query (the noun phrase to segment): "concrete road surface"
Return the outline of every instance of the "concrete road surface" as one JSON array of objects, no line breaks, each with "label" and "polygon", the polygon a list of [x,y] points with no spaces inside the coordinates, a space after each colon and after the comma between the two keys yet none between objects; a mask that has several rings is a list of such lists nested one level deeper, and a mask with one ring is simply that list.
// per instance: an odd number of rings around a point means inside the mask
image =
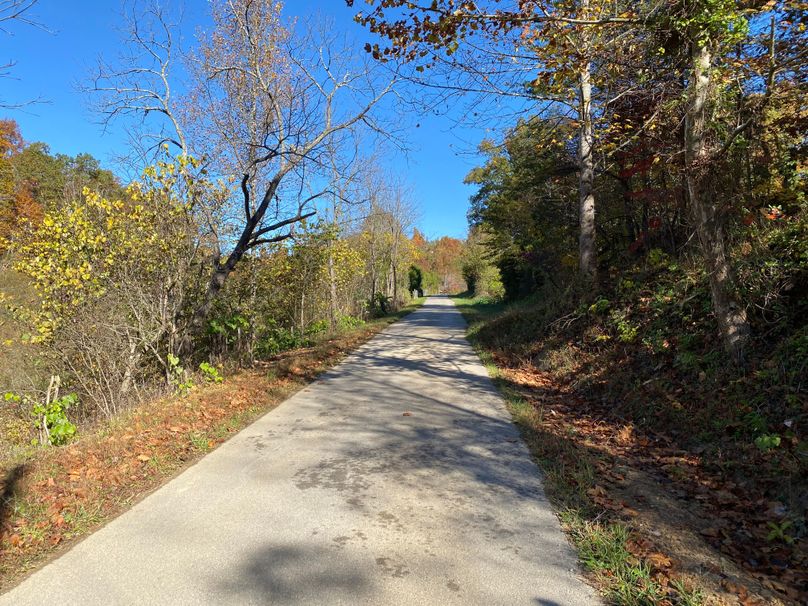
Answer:
[{"label": "concrete road surface", "polygon": [[448,298],[432,296],[422,308],[384,331],[339,365],[127,512],[0,597],[0,605],[56,604],[87,605],[143,604],[404,605],[558,606],[598,604],[593,591],[580,580],[575,559],[544,496],[538,472],[477,356],[464,338],[465,322]]}]

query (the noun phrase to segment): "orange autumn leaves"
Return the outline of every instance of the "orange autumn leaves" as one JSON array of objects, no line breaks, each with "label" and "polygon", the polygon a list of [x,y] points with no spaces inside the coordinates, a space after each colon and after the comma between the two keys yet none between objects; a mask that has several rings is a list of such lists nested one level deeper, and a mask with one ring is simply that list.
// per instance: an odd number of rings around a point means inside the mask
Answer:
[{"label": "orange autumn leaves", "polygon": [[24,143],[18,125],[14,120],[4,119],[0,122],[0,252],[6,249],[8,240],[12,240],[24,224],[36,224],[42,219],[43,213],[42,205],[35,200],[32,191],[32,184],[26,181],[20,181],[16,177],[12,159],[24,149]]}]

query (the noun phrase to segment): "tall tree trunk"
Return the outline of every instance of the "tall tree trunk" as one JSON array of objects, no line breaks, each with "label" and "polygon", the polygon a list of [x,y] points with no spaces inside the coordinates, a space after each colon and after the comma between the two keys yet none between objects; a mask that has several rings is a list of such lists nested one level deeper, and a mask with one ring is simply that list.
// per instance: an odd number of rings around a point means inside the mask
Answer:
[{"label": "tall tree trunk", "polygon": [[369,261],[370,261],[370,304],[374,306],[376,297],[377,287],[378,280],[377,275],[375,255],[374,255],[372,249]]},{"label": "tall tree trunk", "polygon": [[[316,214],[316,211],[301,213],[293,217],[281,220],[261,228],[263,220],[282,179],[288,172],[289,168],[280,170],[271,180],[258,206],[254,210],[250,208],[249,175],[244,175],[241,188],[244,193],[245,215],[245,223],[238,240],[224,262],[219,258],[215,259],[214,270],[209,281],[203,301],[196,309],[190,327],[198,329],[204,325],[216,300],[220,294],[229,276],[250,249],[260,243],[278,242],[290,237],[292,233],[262,237],[275,231],[306,219]],[[188,347],[190,342],[186,340],[184,348]]]},{"label": "tall tree trunk", "polygon": [[[196,328],[201,327],[207,319],[212,308],[213,304],[218,297],[225,284],[227,279],[238,261],[243,255],[239,254],[236,260],[232,254],[225,264],[216,264],[207,288],[202,304],[198,306],[194,313],[193,324]],[[232,258],[234,262],[230,262]]]},{"label": "tall tree trunk", "polygon": [[329,241],[328,268],[330,293],[329,304],[329,318],[330,328],[332,332],[336,330],[337,324],[337,290],[335,266],[333,252],[333,241]]},{"label": "tall tree trunk", "polygon": [[750,331],[745,311],[734,298],[732,273],[725,246],[722,217],[712,193],[707,186],[708,182],[709,157],[706,142],[706,111],[709,100],[711,53],[707,46],[693,42],[691,50],[692,70],[690,82],[690,97],[685,119],[685,155],[686,165],[685,178],[687,195],[698,239],[708,274],[713,306],[724,347],[739,362],[742,358],[744,346],[749,339]]},{"label": "tall tree trunk", "polygon": [[341,196],[333,196],[332,201],[332,227],[333,231],[328,240],[328,264],[329,286],[330,290],[329,295],[329,317],[330,329],[333,333],[337,329],[338,303],[337,283],[334,254],[334,247],[340,233],[339,223],[341,214],[339,200],[344,197],[344,192],[340,191]]},{"label": "tall tree trunk", "polygon": [[579,120],[580,124],[578,156],[579,170],[579,219],[580,223],[579,246],[579,260],[580,270],[586,281],[590,284],[595,284],[597,277],[597,261],[594,184],[595,175],[593,151],[594,145],[591,109],[591,65],[588,61],[580,67],[579,77]]},{"label": "tall tree trunk", "polygon": [[393,308],[397,308],[398,304],[397,277],[397,270],[395,262],[391,262],[390,274],[391,286],[391,294],[392,304]]},{"label": "tall tree trunk", "polygon": [[397,273],[398,253],[398,234],[395,228],[392,231],[391,264],[392,294],[392,305],[395,310],[398,306],[398,277]]},{"label": "tall tree trunk", "polygon": [[305,304],[305,291],[301,292],[300,315],[300,332],[301,338],[305,333],[305,318],[304,314]]}]

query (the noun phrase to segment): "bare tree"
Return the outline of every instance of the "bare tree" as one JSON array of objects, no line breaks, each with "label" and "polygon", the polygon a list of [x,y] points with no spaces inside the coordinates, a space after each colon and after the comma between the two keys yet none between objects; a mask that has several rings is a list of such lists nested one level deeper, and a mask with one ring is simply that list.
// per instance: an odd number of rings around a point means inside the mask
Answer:
[{"label": "bare tree", "polygon": [[[347,171],[336,163],[332,162],[332,178],[335,183],[330,196],[331,203],[326,221],[329,225],[327,262],[329,297],[329,326],[332,331],[337,330],[339,308],[337,270],[334,250],[337,239],[345,232],[345,225],[351,225],[351,211],[365,202],[359,187],[363,170],[366,166],[372,166],[372,160],[364,157],[361,162],[357,153],[352,163],[351,170]],[[336,161],[336,155],[332,153],[332,158]]]},{"label": "bare tree", "polygon": [[[406,277],[404,269],[410,262],[410,250],[407,245],[408,235],[418,218],[418,211],[410,190],[404,183],[389,179],[379,169],[369,171],[364,176],[362,187],[366,190],[365,209],[359,230],[366,264],[367,289],[372,307],[381,304],[377,295],[380,295],[394,307],[402,303],[401,288]],[[386,311],[377,307],[375,311]]]},{"label": "bare tree", "polygon": [[[367,58],[355,59],[350,46],[323,27],[306,27],[299,33],[283,26],[278,4],[260,0],[221,0],[213,5],[214,29],[201,44],[197,64],[194,125],[200,151],[217,150],[216,164],[223,173],[240,173],[240,214],[235,245],[226,253],[217,245],[213,271],[205,299],[196,314],[204,318],[230,273],[251,248],[292,238],[294,225],[316,214],[313,202],[335,191],[331,186],[334,161],[362,126],[380,134],[383,130],[370,113],[393,89],[396,75],[381,76],[384,71]],[[307,187],[312,193],[302,194]]]},{"label": "bare tree", "polygon": [[38,0],[0,0],[0,31],[6,32],[4,24],[15,20],[21,22],[31,25],[39,26],[38,22],[30,18],[28,13],[33,6],[37,4]]},{"label": "bare tree", "polygon": [[177,96],[173,92],[174,74],[181,60],[181,53],[177,46],[175,31],[178,25],[155,0],[151,0],[144,6],[134,5],[123,16],[124,27],[122,53],[116,58],[100,58],[91,82],[84,89],[96,96],[95,109],[99,112],[105,129],[114,121],[123,121],[128,127],[135,162],[142,163],[143,159],[151,157],[160,146],[169,143],[181,152],[187,152],[187,141],[181,124]]},{"label": "bare tree", "polygon": [[[0,33],[10,35],[10,30],[6,28],[13,22],[17,22],[36,27],[42,27],[41,24],[30,16],[30,10],[37,4],[38,0],[0,0]],[[12,69],[16,63],[15,59],[0,65],[0,78],[10,77]],[[5,109],[18,108],[36,101],[31,101],[15,104],[10,104],[0,99],[0,107]]]},{"label": "bare tree", "polygon": [[399,288],[401,276],[399,272],[404,254],[403,248],[408,232],[413,228],[417,218],[417,210],[415,205],[412,201],[412,193],[401,183],[396,183],[391,190],[391,196],[383,206],[388,216],[388,228],[390,236],[390,269],[388,275],[388,293],[391,297],[394,305],[398,306],[401,302]]},{"label": "bare tree", "polygon": [[268,0],[215,0],[212,4],[213,30],[200,33],[198,49],[189,55],[186,71],[191,79],[183,87],[189,91],[180,101],[172,92],[173,26],[160,9],[147,10],[145,23],[135,14],[128,41],[133,53],[126,56],[126,68],[116,70],[102,69],[96,90],[104,95],[105,118],[145,118],[152,114],[161,115],[178,136],[172,138],[162,131],[151,132],[154,142],[174,144],[181,152],[203,158],[209,172],[240,184],[223,207],[201,203],[199,212],[206,213],[212,244],[212,270],[206,292],[194,315],[196,325],[204,321],[228,277],[251,249],[292,238],[295,225],[315,214],[317,201],[333,192],[331,169],[361,129],[383,136],[385,130],[372,116],[374,108],[392,92],[398,76],[360,53],[326,27],[303,26],[294,28],[285,24],[279,3]]}]

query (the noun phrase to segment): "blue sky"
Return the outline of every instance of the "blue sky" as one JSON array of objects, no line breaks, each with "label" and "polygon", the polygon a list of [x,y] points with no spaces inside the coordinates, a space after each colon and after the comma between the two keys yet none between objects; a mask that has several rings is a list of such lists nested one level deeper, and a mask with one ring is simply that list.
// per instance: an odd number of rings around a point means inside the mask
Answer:
[{"label": "blue sky", "polygon": [[[122,5],[121,0],[40,0],[30,14],[49,31],[13,23],[5,34],[0,31],[0,65],[14,59],[13,77],[0,80],[0,99],[10,103],[39,98],[46,102],[15,110],[0,110],[0,116],[16,119],[27,141],[44,141],[56,152],[72,155],[87,151],[106,163],[126,145],[122,132],[102,132],[97,116],[91,112],[86,95],[79,90],[80,83],[86,80],[99,56],[116,52],[120,37],[117,29]],[[471,188],[461,182],[477,160],[472,153],[475,145],[487,135],[484,125],[476,129],[456,128],[451,110],[447,116],[412,116],[410,122],[419,123],[421,127],[412,129],[407,139],[412,152],[387,158],[387,164],[411,185],[421,211],[420,229],[432,238],[444,235],[463,237],[467,231],[466,214]],[[302,16],[318,12],[331,16],[336,27],[363,41],[370,35],[352,21],[352,13],[341,0],[287,0],[285,13]],[[205,0],[186,0],[186,36],[190,38],[195,28],[205,24]],[[463,112],[459,105],[453,112]]]}]

